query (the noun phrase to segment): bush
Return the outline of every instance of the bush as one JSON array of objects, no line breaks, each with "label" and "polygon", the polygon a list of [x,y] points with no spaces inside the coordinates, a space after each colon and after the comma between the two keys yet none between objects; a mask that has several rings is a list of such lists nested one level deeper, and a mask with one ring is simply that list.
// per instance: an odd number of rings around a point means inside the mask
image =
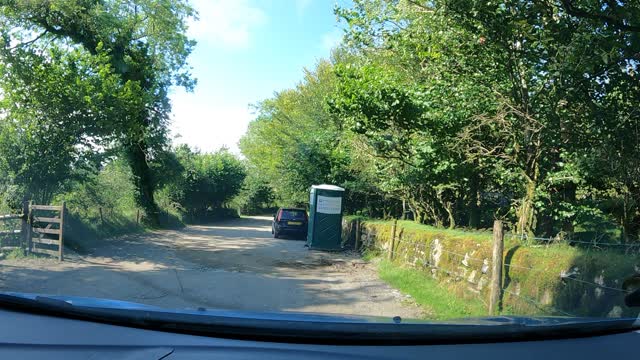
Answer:
[{"label": "bush", "polygon": [[137,223],[138,208],[135,203],[134,196],[135,189],[132,183],[130,168],[122,161],[116,160],[109,163],[96,175],[80,183],[74,183],[68,191],[54,198],[53,203],[58,204],[65,200],[68,211],[65,221],[66,225],[65,244],[75,250],[83,252],[99,244],[99,240],[128,233],[142,231],[143,227]]},{"label": "bush", "polygon": [[174,183],[168,184],[164,190],[165,201],[169,206],[182,214],[184,219],[189,222],[202,222],[219,218],[222,214],[231,215],[223,210],[228,202],[239,193],[245,176],[244,166],[236,156],[223,149],[213,153],[206,153],[194,152],[188,146],[184,145],[176,148],[176,155],[184,170]]}]

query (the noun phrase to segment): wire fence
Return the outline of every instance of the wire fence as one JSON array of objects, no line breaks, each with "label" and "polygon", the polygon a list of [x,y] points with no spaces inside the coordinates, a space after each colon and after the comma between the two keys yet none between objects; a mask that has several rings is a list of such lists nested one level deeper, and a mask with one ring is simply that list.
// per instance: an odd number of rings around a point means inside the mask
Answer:
[{"label": "wire fence", "polygon": [[[560,272],[559,277],[563,280],[573,281],[599,288],[611,290],[623,293],[628,293],[628,291],[621,288],[612,287],[610,286],[576,278],[571,275],[564,275]],[[441,248],[438,250],[455,256],[464,260],[475,261],[484,264],[489,265],[493,262],[487,258],[483,259],[471,257],[467,254],[464,254]],[[513,268],[525,270],[535,273],[540,272],[545,272],[549,270],[543,268],[535,268],[527,266],[517,265],[515,264],[503,263],[504,268]]]},{"label": "wire fence", "polygon": [[[493,261],[490,256],[486,257],[473,251],[467,252],[463,250],[449,249],[444,249],[445,243],[440,246],[433,246],[427,251],[428,244],[423,243],[420,252],[423,257],[440,253],[449,255],[456,258],[452,261],[459,262],[466,267],[482,266],[482,274],[491,277],[492,272],[491,267]],[[592,288],[596,296],[601,296],[597,289],[610,292],[610,297],[614,294],[627,295],[629,291],[611,283],[606,284],[604,279],[596,277],[591,280],[569,268],[554,274],[562,283],[569,284],[573,283]],[[508,283],[500,287],[501,294],[500,299],[504,299],[504,295],[508,294],[513,301],[519,301],[546,313],[557,314],[573,317],[577,315],[553,306],[549,299],[533,297],[521,294],[519,290],[515,292]],[[511,236],[524,240],[534,240],[548,243],[543,249],[553,249],[552,245],[557,243],[580,244],[602,247],[606,246],[627,249],[640,249],[640,244],[612,243],[543,237]],[[470,284],[478,286],[473,277],[469,277],[458,268],[454,270],[440,266],[436,266],[432,260],[415,258],[412,264],[421,263],[426,268],[430,268],[457,278]],[[503,273],[507,276],[515,276],[508,270],[517,270],[525,271],[528,275],[532,274],[549,273],[549,269],[543,266],[530,266],[512,263],[510,259],[502,263]],[[391,246],[390,251],[392,256],[399,256],[402,251]],[[420,244],[413,244],[414,250],[419,250]],[[367,243],[375,243],[374,239],[368,239]],[[397,243],[403,242],[401,236]],[[407,258],[405,253],[405,261],[412,260]],[[531,244],[522,244],[526,247]],[[483,284],[480,288],[488,284]],[[583,290],[578,291],[583,294]],[[477,297],[482,300],[481,296]]]},{"label": "wire fence", "polygon": [[[518,309],[517,313],[540,312],[549,315],[558,315],[574,317],[592,313],[583,296],[594,297],[594,310],[601,316],[600,312],[607,306],[607,316],[620,316],[615,314],[621,311],[618,307],[624,308],[623,297],[631,292],[617,283],[623,279],[605,278],[587,265],[570,260],[564,268],[546,260],[545,253],[558,248],[552,245],[563,244],[583,248],[596,248],[599,252],[611,249],[612,253],[620,253],[616,249],[624,249],[626,255],[640,251],[640,244],[628,243],[618,243],[556,237],[545,237],[510,234],[504,234],[502,239],[524,240],[515,243],[521,248],[540,248],[543,253],[535,252],[531,258],[529,255],[513,257],[513,243],[506,242],[512,248],[504,249],[500,260],[502,276],[495,280],[493,253],[487,251],[487,247],[469,248],[454,242],[415,241],[420,238],[409,237],[408,243],[402,232],[397,235],[393,230],[389,245],[381,245],[380,249],[388,252],[389,259],[398,259],[411,266],[446,274],[450,280],[443,278],[438,281],[451,284],[458,282],[472,286],[477,299],[488,305],[489,313],[496,314],[494,304],[498,304],[508,312]],[[377,230],[370,231],[357,226],[358,233],[364,230],[367,234],[361,243],[367,247],[376,245]],[[539,287],[537,278],[552,286]],[[496,290],[500,294],[497,303],[495,299]],[[484,299],[487,291],[490,298]],[[630,268],[631,272],[638,269]]]},{"label": "wire fence", "polygon": [[503,292],[514,296],[520,300],[525,302],[545,312],[550,310],[553,312],[567,316],[572,317],[576,317],[576,315],[570,313],[565,311],[561,310],[549,305],[545,305],[541,304],[538,300],[521,295],[507,289],[502,289]]},{"label": "wire fence", "polygon": [[627,248],[640,249],[640,243],[615,243],[607,242],[587,241],[572,239],[563,239],[556,237],[539,237],[523,235],[516,235],[515,238],[522,240],[534,240],[541,241],[549,243],[560,243],[562,242],[570,244],[582,244],[589,245],[593,247],[606,247],[623,248]]},{"label": "wire fence", "polygon": [[[567,275],[560,273],[559,276],[562,280],[565,280],[577,282],[599,288],[616,291],[622,293],[628,293],[628,291],[621,288],[613,287],[602,284],[573,277],[571,277],[575,275]],[[544,268],[536,268],[520,265],[505,263],[502,264],[506,268],[514,268],[519,269],[526,270],[532,273],[546,272],[548,270]],[[491,260],[487,259],[480,259],[471,257],[458,253],[447,250],[442,249],[443,252],[449,253],[454,255],[460,257],[470,260],[491,264]]]},{"label": "wire fence", "polygon": [[[551,312],[555,314],[559,314],[570,317],[576,317],[576,315],[557,308],[550,305],[543,304],[536,299],[525,296],[517,293],[506,288],[502,288],[502,292],[510,295],[519,300],[540,310],[544,312]],[[448,275],[455,275],[457,271],[455,271],[431,264],[429,267],[436,270],[444,273]],[[479,283],[466,278],[463,280],[470,284],[478,286]],[[461,255],[461,254],[449,251],[442,250],[445,252],[448,252],[457,255]],[[625,291],[621,289],[609,288],[614,290]],[[589,282],[583,281],[587,284]],[[576,280],[571,278],[567,279]],[[478,298],[483,302],[481,298]]]},{"label": "wire fence", "polygon": [[[575,317],[576,315],[570,313],[552,306],[543,304],[536,299],[519,294],[506,288],[502,288],[503,292],[512,296],[526,303],[535,307],[540,310],[548,312],[549,311],[567,316]],[[598,288],[614,291],[622,294],[626,294],[629,292],[621,288],[613,287],[569,276],[565,276],[559,275],[562,280],[572,281]],[[486,263],[489,259],[484,259],[472,258],[459,253],[454,252],[442,249],[442,251],[457,256]],[[428,266],[449,275],[455,275],[456,271],[437,266],[432,264]],[[535,272],[541,272],[546,269],[535,269],[530,267],[508,264],[502,264],[506,267],[515,267]],[[464,280],[467,282],[474,285],[478,285],[478,283],[467,279]]]}]

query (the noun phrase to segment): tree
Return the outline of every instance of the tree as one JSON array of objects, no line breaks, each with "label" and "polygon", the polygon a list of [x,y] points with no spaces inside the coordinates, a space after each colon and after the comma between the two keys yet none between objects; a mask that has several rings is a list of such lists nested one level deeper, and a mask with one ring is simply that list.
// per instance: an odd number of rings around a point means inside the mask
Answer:
[{"label": "tree", "polygon": [[326,110],[324,99],[333,85],[334,79],[329,62],[320,62],[314,72],[305,71],[305,79],[296,89],[284,91],[258,105],[259,114],[257,119],[250,124],[247,132],[240,142],[240,147],[250,166],[255,167],[269,184],[278,198],[281,205],[290,206],[299,206],[307,203],[309,187],[313,184],[332,182],[332,167],[339,142],[339,132],[331,116]]},{"label": "tree", "polygon": [[3,95],[0,105],[2,120],[0,125],[0,170],[4,174],[3,180],[21,188],[20,198],[26,195],[40,203],[48,203],[68,180],[76,180],[99,167],[99,163],[109,154],[97,150],[95,138],[103,134],[102,130],[108,122],[102,109],[114,105],[122,94],[119,88],[113,86],[115,78],[108,76],[104,77],[92,71],[100,66],[103,59],[88,57],[80,51],[64,52],[52,46],[47,52],[47,58],[19,49],[2,52],[2,59],[8,59],[8,63],[0,63],[0,69],[4,75],[0,80]]},{"label": "tree", "polygon": [[184,170],[176,182],[168,184],[169,196],[174,202],[178,203],[185,214],[193,221],[204,221],[209,211],[220,209],[224,207],[240,192],[246,173],[243,164],[225,148],[213,153],[205,153],[195,152],[185,145],[176,148],[176,156]]},{"label": "tree", "polygon": [[[618,118],[634,124],[637,118],[625,104],[637,96],[634,87],[628,87],[621,98],[620,85],[636,83],[638,39],[631,20],[624,15],[638,13],[638,5],[609,4],[603,1],[567,2],[397,1],[371,0],[355,2],[352,8],[338,10],[338,14],[349,24],[348,47],[359,59],[341,69],[341,80],[333,103],[336,114],[369,140],[377,156],[418,171],[416,177],[405,177],[407,170],[389,171],[391,184],[404,184],[402,177],[392,178],[399,173],[409,180],[406,184],[414,187],[407,196],[420,196],[414,207],[432,208],[429,203],[436,199],[449,215],[452,202],[459,203],[461,198],[469,205],[480,202],[493,193],[512,200],[511,213],[519,233],[564,231],[570,233],[578,212],[586,210],[576,197],[592,169],[585,168],[584,152],[598,147],[607,153],[605,141],[593,141],[595,134],[610,133],[608,129],[621,127]],[[435,163],[450,164],[454,170],[445,178],[424,169],[435,160],[416,164],[421,155],[421,148],[436,150]],[[622,192],[631,193],[634,186],[627,181]],[[631,143],[635,133],[626,127]],[[617,154],[634,152],[617,148]],[[504,212],[498,207],[496,215]]]},{"label": "tree", "polygon": [[272,190],[267,180],[261,177],[256,168],[247,168],[247,176],[244,181],[242,189],[234,201],[237,206],[241,214],[257,214],[270,208],[274,207],[274,202],[275,198]]},{"label": "tree", "polygon": [[[31,48],[32,53],[37,53],[36,47],[45,48],[50,44],[73,45],[60,48],[76,51],[79,47],[93,57],[104,59],[108,62],[93,70],[102,75],[117,75],[118,85],[126,96],[118,99],[116,106],[100,109],[107,112],[113,110],[117,116],[109,116],[112,125],[101,130],[121,149],[132,170],[136,187],[136,200],[147,212],[152,222],[157,224],[157,210],[153,195],[154,185],[149,164],[157,153],[166,147],[166,129],[170,107],[167,96],[168,88],[173,85],[184,86],[189,89],[193,86],[186,62],[194,43],[185,37],[186,20],[196,14],[186,2],[178,0],[96,1],[46,0],[25,2],[21,1],[5,0],[0,3],[0,17],[3,21],[1,31],[4,41],[5,53],[21,48]],[[35,38],[26,41],[28,34],[38,33]],[[21,60],[14,57],[5,57],[4,61]],[[16,46],[10,46],[15,41],[22,42]]]}]

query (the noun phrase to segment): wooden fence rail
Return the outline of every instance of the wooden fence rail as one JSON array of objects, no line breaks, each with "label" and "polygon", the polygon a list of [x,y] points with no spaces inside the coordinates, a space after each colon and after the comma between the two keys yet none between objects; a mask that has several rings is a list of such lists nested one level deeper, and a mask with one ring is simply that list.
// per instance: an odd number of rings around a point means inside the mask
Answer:
[{"label": "wooden fence rail", "polygon": [[[30,252],[46,254],[58,257],[59,261],[63,261],[64,255],[63,235],[64,233],[64,216],[66,209],[64,201],[61,206],[43,205],[36,205],[30,204],[29,209],[29,221],[32,234],[28,239]],[[55,214],[45,216],[37,216],[44,211]],[[57,235],[52,237],[47,235]]]},{"label": "wooden fence rail", "polygon": [[[23,214],[14,214],[0,215],[0,222],[11,220],[21,220],[21,226],[19,230],[17,229],[0,231],[0,249],[5,250],[20,248],[25,250],[29,253],[34,253],[45,254],[58,257],[58,261],[63,261],[64,255],[64,218],[66,210],[64,201],[61,206],[49,205],[35,205],[30,202],[25,201],[23,204]],[[5,240],[12,237],[16,245],[10,246],[5,246]],[[42,212],[47,214],[41,215]]]}]

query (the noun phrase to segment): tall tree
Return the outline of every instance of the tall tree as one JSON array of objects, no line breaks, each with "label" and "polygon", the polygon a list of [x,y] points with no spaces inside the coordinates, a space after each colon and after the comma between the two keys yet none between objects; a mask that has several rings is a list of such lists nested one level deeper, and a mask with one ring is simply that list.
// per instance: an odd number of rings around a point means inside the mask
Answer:
[{"label": "tall tree", "polygon": [[1,31],[4,41],[5,51],[30,46],[46,47],[49,42],[62,45],[66,44],[68,49],[80,47],[92,56],[106,59],[109,66],[102,67],[100,71],[116,74],[120,85],[129,93],[116,104],[118,117],[110,118],[112,125],[107,131],[122,149],[132,170],[136,187],[136,200],[146,211],[152,222],[157,223],[157,207],[154,200],[154,186],[149,163],[166,142],[166,129],[170,108],[167,93],[170,86],[179,85],[189,88],[193,86],[186,60],[194,44],[186,36],[186,20],[196,14],[184,0],[138,0],[134,1],[116,0],[107,1],[91,0],[78,1],[68,0],[51,0],[29,1],[3,0],[0,4],[0,16],[3,21]]}]

